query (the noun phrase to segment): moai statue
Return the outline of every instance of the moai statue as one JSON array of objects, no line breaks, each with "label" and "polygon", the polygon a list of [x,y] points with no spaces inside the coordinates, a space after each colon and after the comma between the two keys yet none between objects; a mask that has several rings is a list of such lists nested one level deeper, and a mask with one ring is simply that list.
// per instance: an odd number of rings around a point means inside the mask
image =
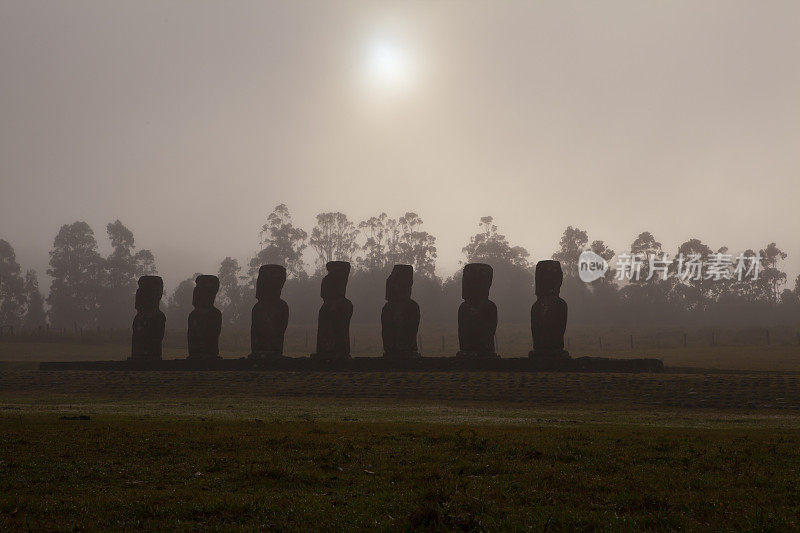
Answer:
[{"label": "moai statue", "polygon": [[196,278],[192,304],[194,309],[188,316],[188,339],[189,359],[214,359],[219,357],[219,337],[221,330],[222,317],[220,311],[213,306],[220,284],[218,277],[211,275],[201,275]]},{"label": "moai statue", "polygon": [[163,279],[158,276],[141,276],[138,281],[138,286],[135,296],[135,307],[137,312],[132,325],[132,336],[131,359],[142,360],[160,360],[162,356],[162,342],[164,337],[166,317],[159,307],[160,301],[163,294]]},{"label": "moai statue", "polygon": [[478,263],[466,264],[463,270],[462,289],[462,296],[464,300],[459,308],[458,315],[459,357],[474,359],[490,359],[499,357],[495,351],[495,336],[497,324],[497,306],[488,298],[493,276],[493,270],[490,265]]},{"label": "moai statue", "polygon": [[313,358],[328,359],[346,359],[350,357],[350,344],[349,327],[353,309],[352,303],[346,298],[346,288],[350,270],[350,263],[341,261],[331,261],[326,264],[327,274],[323,279],[321,285],[321,295],[323,302],[319,312],[316,353],[312,354]]},{"label": "moai statue", "polygon": [[560,262],[553,260],[544,260],[537,263],[535,274],[535,291],[537,299],[531,310],[531,327],[533,342],[533,349],[528,356],[532,358],[569,358],[569,353],[564,350],[564,334],[566,329],[568,308],[566,302],[558,296],[564,278]]},{"label": "moai statue", "polygon": [[281,299],[281,291],[286,280],[286,270],[283,266],[271,264],[261,266],[258,274],[256,290],[256,297],[258,301],[252,309],[251,334],[251,351],[250,358],[256,359],[282,357],[283,353],[284,337],[288,322],[289,310],[287,303]]},{"label": "moai statue", "polygon": [[381,319],[384,357],[400,358],[419,357],[417,342],[417,335],[420,319],[420,312],[418,304],[411,297],[413,281],[413,267],[409,265],[395,264],[386,282],[386,292],[385,297],[387,301],[382,310]]}]

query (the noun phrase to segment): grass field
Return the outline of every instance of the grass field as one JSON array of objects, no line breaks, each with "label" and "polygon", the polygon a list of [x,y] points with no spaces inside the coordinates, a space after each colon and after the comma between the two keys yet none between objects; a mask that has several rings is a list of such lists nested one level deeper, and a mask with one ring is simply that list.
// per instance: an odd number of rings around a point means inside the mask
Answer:
[{"label": "grass field", "polygon": [[708,409],[769,410],[779,412],[792,412],[800,409],[800,373],[674,373],[652,374],[476,372],[333,372],[195,371],[133,372],[63,371],[41,372],[34,370],[15,369],[0,371],[0,398],[28,402],[43,398],[57,399],[61,403],[100,399],[116,401],[229,397],[234,407],[241,400],[272,398],[316,398],[323,402],[344,398],[387,400],[417,400],[434,404],[438,402],[501,403],[506,405],[567,406],[656,409]]},{"label": "grass field", "polygon": [[740,529],[758,531],[783,531],[800,527],[800,375],[793,373],[576,374],[455,373],[103,372],[44,372],[14,368],[0,372],[0,530],[227,529],[538,530]]},{"label": "grass field", "polygon": [[250,399],[210,398],[111,401],[97,398],[68,403],[46,396],[3,402],[0,423],[0,530],[172,529],[231,528],[294,530],[347,529],[540,530],[741,529],[757,531],[781,531],[800,527],[800,420],[796,414],[750,414],[686,410],[654,412],[581,408],[512,408],[502,405],[438,405],[399,401]]},{"label": "grass field", "polygon": [[[610,374],[470,372],[39,372],[37,360],[124,359],[129,351],[125,338],[83,343],[18,339],[0,343],[0,530],[135,530],[260,529],[291,530],[622,530],[729,529],[778,532],[800,528],[800,348],[790,343],[709,345],[580,349],[580,355],[661,357],[669,368],[662,374]],[[517,343],[505,342],[510,352],[526,349],[522,332]],[[166,347],[166,357],[184,357],[181,347]],[[231,358],[247,353],[241,349],[225,351]]]}]

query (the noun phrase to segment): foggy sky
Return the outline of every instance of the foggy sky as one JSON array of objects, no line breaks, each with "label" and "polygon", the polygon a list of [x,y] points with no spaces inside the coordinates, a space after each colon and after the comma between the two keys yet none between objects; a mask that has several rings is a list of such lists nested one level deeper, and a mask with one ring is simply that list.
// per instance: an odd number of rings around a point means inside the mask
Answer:
[{"label": "foggy sky", "polygon": [[[716,249],[724,244],[736,252],[776,241],[788,254],[789,286],[800,269],[800,153],[800,2],[436,2],[410,3],[133,1],[55,2],[3,0],[0,9],[0,237],[12,242],[23,268],[37,268],[45,293],[51,281],[44,275],[53,238],[62,224],[86,219],[106,250],[105,224],[119,218],[134,232],[138,246],[152,249],[168,287],[196,272],[214,273],[227,254],[245,263],[258,248],[258,230],[275,204],[287,203],[297,224],[310,233],[316,212],[342,210],[357,222],[384,210],[393,218],[414,210],[438,241],[438,273],[449,276],[463,258],[461,251],[483,215],[491,215],[512,244],[527,247],[534,260],[551,256],[566,225],[577,225],[622,253],[641,231],[651,231],[670,253],[692,236]],[[408,73],[400,87],[370,83],[367,58],[374,47],[387,41],[405,54]]]}]

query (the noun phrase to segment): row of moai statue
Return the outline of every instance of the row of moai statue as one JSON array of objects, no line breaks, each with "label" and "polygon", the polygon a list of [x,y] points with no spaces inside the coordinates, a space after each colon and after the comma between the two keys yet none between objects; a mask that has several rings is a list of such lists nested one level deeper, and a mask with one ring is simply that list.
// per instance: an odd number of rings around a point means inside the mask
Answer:
[{"label": "row of moai statue", "polygon": [[[497,306],[488,298],[493,276],[492,266],[472,262],[463,268],[462,301],[458,311],[459,358],[476,359],[491,359],[499,357],[494,346],[497,323]],[[534,349],[528,354],[532,358],[566,358],[570,356],[564,349],[564,336],[567,320],[567,304],[559,295],[563,274],[559,261],[548,260],[537,262],[535,277],[535,292],[537,299],[531,310],[531,327]],[[385,304],[381,314],[381,323],[384,357],[404,359],[420,357],[417,340],[420,317],[420,306],[412,299],[413,267],[409,265],[395,265],[386,282]],[[252,309],[250,358],[266,360],[283,356],[284,339],[290,309],[280,295],[287,277],[285,268],[279,265],[264,265],[259,270],[256,288],[257,302]],[[326,264],[327,274],[321,281],[321,296],[323,303],[319,311],[316,351],[311,358],[330,360],[350,358],[350,322],[354,307],[345,294],[351,266],[348,262],[332,261]],[[192,304],[194,308],[188,318],[188,359],[205,360],[218,358],[222,316],[214,303],[220,285],[217,276],[201,275],[196,278]],[[160,359],[166,319],[159,307],[163,291],[163,280],[157,276],[144,276],[139,279],[135,303],[137,313],[133,323],[131,358],[139,360]]]}]

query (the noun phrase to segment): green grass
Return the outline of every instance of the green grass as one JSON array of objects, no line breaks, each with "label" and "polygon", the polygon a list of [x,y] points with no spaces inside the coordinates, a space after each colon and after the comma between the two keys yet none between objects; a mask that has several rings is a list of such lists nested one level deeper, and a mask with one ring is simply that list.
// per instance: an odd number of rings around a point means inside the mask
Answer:
[{"label": "green grass", "polygon": [[[654,332],[632,351],[604,340],[603,350],[587,342],[574,355],[660,356],[668,366],[727,369],[741,372],[668,372],[661,374],[597,374],[465,372],[414,373],[282,372],[38,372],[34,365],[40,360],[125,359],[129,347],[123,338],[77,342],[0,342],[0,530],[195,530],[200,529],[357,530],[720,530],[784,531],[800,527],[800,348],[789,343],[676,346],[665,341],[676,332]],[[528,335],[521,329],[506,332],[500,348],[508,355],[520,355],[527,349]],[[374,352],[377,340],[359,329],[356,353]],[[305,339],[293,332],[293,355],[301,355]],[[165,357],[183,357],[181,346],[166,346]],[[223,343],[225,356],[243,356],[244,348],[230,349]]]},{"label": "green grass", "polygon": [[[537,530],[739,529],[780,531],[800,527],[800,420],[794,415],[773,416],[686,412],[639,413],[562,409],[508,409],[502,406],[447,406],[390,402],[281,400],[238,401],[217,398],[166,402],[90,402],[58,405],[47,401],[3,403],[0,427],[0,530],[267,528],[282,530],[380,529]],[[63,420],[66,415],[89,414],[91,420]]]},{"label": "green grass", "polygon": [[523,406],[558,406],[651,409],[713,409],[766,410],[774,412],[791,412],[800,409],[800,376],[795,373],[669,373],[647,374],[488,372],[275,372],[253,371],[108,371],[40,371],[28,369],[0,369],[0,400],[30,402],[46,398],[63,403],[104,400],[121,401],[161,401],[197,398],[230,398],[234,406],[241,400],[315,398],[324,403],[339,398],[394,401],[413,400],[435,404],[441,402],[496,404]]}]

